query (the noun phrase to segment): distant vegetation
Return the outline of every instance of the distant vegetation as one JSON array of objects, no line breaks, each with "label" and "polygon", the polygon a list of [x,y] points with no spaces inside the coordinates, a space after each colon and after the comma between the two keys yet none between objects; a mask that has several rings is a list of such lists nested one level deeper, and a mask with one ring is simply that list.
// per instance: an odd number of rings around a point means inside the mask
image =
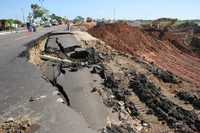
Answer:
[{"label": "distant vegetation", "polygon": [[1,20],[0,21],[0,30],[11,30],[15,28],[15,27],[19,27],[22,26],[23,23],[19,20],[11,19],[3,19]]},{"label": "distant vegetation", "polygon": [[43,8],[36,4],[31,4],[31,8],[33,13],[33,18],[35,19],[39,17],[42,17],[40,18],[45,17],[45,15],[47,15],[49,11],[47,9]]},{"label": "distant vegetation", "polygon": [[33,23],[37,25],[56,25],[64,23],[68,20],[67,19],[63,17],[59,16],[54,13],[51,14],[49,10],[42,7],[37,4],[31,4],[31,8],[32,12],[29,13],[28,20],[29,23]]},{"label": "distant vegetation", "polygon": [[83,23],[85,19],[83,18],[85,17],[80,16],[77,16],[73,21],[73,23],[78,24],[82,23],[82,21]]}]

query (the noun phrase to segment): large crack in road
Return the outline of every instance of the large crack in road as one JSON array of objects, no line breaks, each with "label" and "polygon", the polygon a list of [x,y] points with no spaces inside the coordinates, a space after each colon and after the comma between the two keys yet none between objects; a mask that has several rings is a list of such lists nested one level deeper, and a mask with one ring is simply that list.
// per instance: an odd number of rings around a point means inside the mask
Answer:
[{"label": "large crack in road", "polygon": [[[41,72],[44,79],[54,86],[57,90],[60,97],[58,101],[63,103],[67,105],[74,110],[82,115],[89,125],[89,127],[95,130],[100,130],[104,128],[106,124],[106,120],[108,111],[101,98],[97,95],[92,94],[91,91],[94,87],[101,85],[101,78],[97,75],[93,75],[90,73],[92,64],[96,63],[100,60],[95,53],[93,49],[84,49],[79,46],[79,42],[75,39],[71,33],[70,34],[58,33],[59,34],[54,33],[49,35],[38,43],[33,46],[27,50],[28,54],[28,58],[29,62],[37,66]],[[66,59],[69,62],[65,62]],[[63,113],[63,118],[65,115]]]}]

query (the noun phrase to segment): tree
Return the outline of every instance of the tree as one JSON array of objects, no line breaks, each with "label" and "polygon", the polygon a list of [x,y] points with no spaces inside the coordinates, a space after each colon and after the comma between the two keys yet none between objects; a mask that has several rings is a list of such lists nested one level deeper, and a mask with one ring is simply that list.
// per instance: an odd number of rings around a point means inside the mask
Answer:
[{"label": "tree", "polygon": [[66,21],[65,20],[63,17],[59,16],[57,16],[57,15],[53,13],[53,14],[50,15],[51,21],[53,22],[57,21],[60,25],[61,24]]},{"label": "tree", "polygon": [[80,23],[84,22],[85,19],[81,16],[77,16],[73,21],[75,23]]},{"label": "tree", "polygon": [[59,16],[57,16],[57,15],[53,13],[53,14],[50,15],[50,18],[53,20],[57,20],[58,22],[63,20],[63,18]]},{"label": "tree", "polygon": [[94,20],[90,17],[87,17],[86,20],[86,22],[92,22]]},{"label": "tree", "polygon": [[15,18],[14,23],[18,25],[22,25],[24,23],[21,21],[16,19]]},{"label": "tree", "polygon": [[43,17],[46,13],[47,15],[49,11],[48,10],[41,7],[37,4],[31,4],[31,8],[33,13],[33,18],[35,19],[39,17]]}]

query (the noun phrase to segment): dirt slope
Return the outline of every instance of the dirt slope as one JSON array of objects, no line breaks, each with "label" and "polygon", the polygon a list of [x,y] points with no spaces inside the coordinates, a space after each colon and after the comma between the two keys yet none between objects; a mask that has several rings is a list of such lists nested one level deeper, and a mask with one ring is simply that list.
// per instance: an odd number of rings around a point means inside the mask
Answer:
[{"label": "dirt slope", "polygon": [[100,25],[93,28],[88,31],[89,33],[98,38],[104,41],[109,45],[116,49],[121,51],[130,53],[130,54],[142,57],[148,61],[154,63],[160,67],[167,70],[184,79],[190,81],[196,85],[200,85],[200,77],[199,79],[200,71],[200,59],[182,51],[173,45],[170,41],[164,40],[162,41],[155,38],[149,35],[149,34],[142,30],[136,27],[132,27],[126,24],[122,24],[117,23],[119,24],[110,24]]}]

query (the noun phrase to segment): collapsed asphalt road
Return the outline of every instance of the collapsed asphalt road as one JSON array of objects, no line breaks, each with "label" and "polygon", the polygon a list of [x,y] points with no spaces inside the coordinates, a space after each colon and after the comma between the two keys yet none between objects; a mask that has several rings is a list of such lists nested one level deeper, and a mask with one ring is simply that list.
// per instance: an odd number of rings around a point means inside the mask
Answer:
[{"label": "collapsed asphalt road", "polygon": [[[95,87],[99,86],[101,83],[101,78],[96,75],[90,74],[91,68],[87,68],[85,64],[88,64],[89,60],[84,61],[84,55],[83,53],[87,54],[84,48],[76,54],[76,53],[77,49],[81,50],[79,43],[71,33],[55,33],[49,36],[45,45],[44,54],[49,54],[49,58],[52,55],[56,55],[63,60],[68,57],[73,60],[70,64],[70,59],[67,64],[63,62],[58,62],[51,60],[51,58],[47,59],[40,65],[40,69],[42,69],[43,73],[46,78],[53,86],[57,88],[63,100],[68,106],[76,111],[81,113],[89,125],[91,129],[99,130],[104,127],[106,122],[107,110],[102,101],[100,97],[91,93],[91,90]],[[77,64],[73,64],[73,62],[77,62]],[[74,56],[72,57],[70,58],[70,56]]]},{"label": "collapsed asphalt road", "polygon": [[[97,132],[97,130],[102,129],[105,125],[107,111],[102,102],[100,97],[96,95],[92,95],[90,92],[92,88],[96,86],[98,82],[93,84],[90,82],[101,80],[98,76],[91,75],[88,68],[83,69],[75,74],[71,72],[67,72],[58,76],[56,84],[52,85],[49,81],[51,81],[51,74],[55,75],[57,68],[55,69],[51,67],[52,62],[47,63],[48,66],[45,73],[42,74],[40,68],[27,61],[27,57],[26,55],[30,47],[33,43],[27,44],[31,41],[37,43],[31,40],[34,40],[50,31],[49,31],[38,32],[26,37],[20,36],[20,39],[9,40],[8,38],[14,35],[10,35],[1,42],[1,59],[0,68],[1,73],[0,80],[1,87],[0,100],[1,101],[0,108],[0,122],[9,121],[13,121],[16,119],[24,119],[30,121],[29,130],[33,131],[53,133],[57,132],[61,133],[68,132],[88,132],[86,133]],[[67,46],[74,45],[79,45],[73,36],[67,36],[68,40],[63,40]],[[66,99],[66,96],[68,97],[69,106],[64,105],[63,99]],[[57,85],[61,86],[66,95],[64,97],[62,91],[61,93]]]},{"label": "collapsed asphalt road", "polygon": [[[16,45],[7,46],[6,44],[2,45],[5,51],[0,54],[10,55],[1,62],[1,71],[4,75],[0,76],[2,87],[0,97],[2,104],[0,104],[1,111],[0,114],[0,132],[5,130],[11,132],[21,131],[30,132],[63,132],[88,133],[92,132],[107,133],[125,133],[146,132],[150,133],[171,132],[182,132],[186,131],[191,133],[199,131],[199,111],[184,103],[181,99],[188,100],[188,96],[177,95],[180,100],[165,90],[168,84],[170,89],[179,85],[184,81],[174,75],[140,59],[116,51],[100,40],[94,38],[85,32],[75,31],[73,33],[63,32],[55,32],[39,35],[40,37],[30,43],[25,42],[23,46],[18,41]],[[198,100],[194,95],[194,100],[189,104],[192,104]],[[17,47],[16,52],[12,50]]]}]

